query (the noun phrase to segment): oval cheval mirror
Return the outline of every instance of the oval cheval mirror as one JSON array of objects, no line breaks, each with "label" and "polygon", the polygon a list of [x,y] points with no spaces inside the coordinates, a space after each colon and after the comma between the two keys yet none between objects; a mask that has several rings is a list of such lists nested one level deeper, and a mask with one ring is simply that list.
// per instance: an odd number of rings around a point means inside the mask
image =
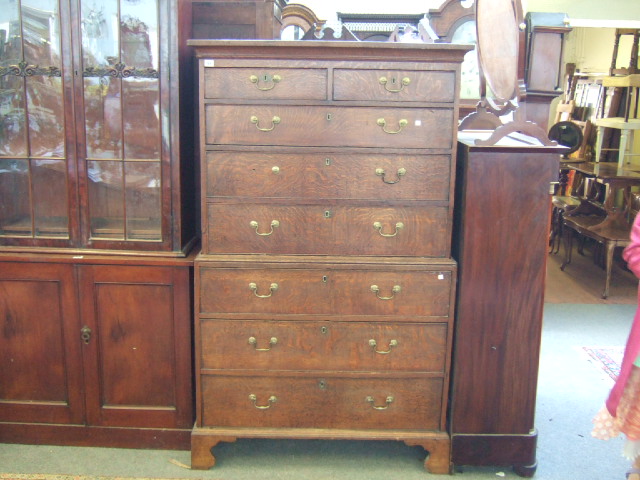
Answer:
[{"label": "oval cheval mirror", "polygon": [[[522,113],[517,106],[524,98],[524,68],[520,68],[519,61],[524,61],[520,53],[521,38],[524,27],[521,0],[475,0],[476,14],[477,47],[481,84],[481,99],[477,106],[476,111],[467,116],[460,124],[459,130],[474,129],[490,129],[494,131],[488,139],[474,141],[479,145],[494,145],[502,138],[515,132],[519,132],[537,139],[544,145],[557,145],[556,141],[550,141],[545,131],[534,123],[521,119]],[[513,120],[504,123],[500,117],[513,113]]]}]

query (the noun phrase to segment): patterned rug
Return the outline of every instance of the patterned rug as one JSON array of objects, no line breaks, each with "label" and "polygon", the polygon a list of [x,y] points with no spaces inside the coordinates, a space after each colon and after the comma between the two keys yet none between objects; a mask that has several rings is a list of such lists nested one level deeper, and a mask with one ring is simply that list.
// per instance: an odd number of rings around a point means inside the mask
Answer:
[{"label": "patterned rug", "polygon": [[588,354],[590,361],[601,368],[615,381],[619,374],[625,347],[581,347]]}]

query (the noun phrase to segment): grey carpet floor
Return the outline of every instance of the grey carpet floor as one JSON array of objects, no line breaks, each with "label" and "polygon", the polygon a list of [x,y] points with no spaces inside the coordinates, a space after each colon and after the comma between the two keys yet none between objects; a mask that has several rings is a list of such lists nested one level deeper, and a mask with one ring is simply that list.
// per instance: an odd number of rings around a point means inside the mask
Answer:
[{"label": "grey carpet floor", "polygon": [[[443,477],[426,474],[422,466],[424,453],[421,449],[394,442],[306,441],[245,440],[216,446],[214,450],[218,463],[209,471],[192,471],[173,464],[171,459],[189,465],[191,455],[185,451],[141,450],[17,445],[0,444],[0,473],[44,473],[148,477],[178,477],[220,480],[258,480],[265,479],[300,480],[351,479],[374,480],[415,480]],[[600,367],[586,359],[581,347],[624,345],[635,309],[635,305],[583,305],[546,303],[545,310],[536,420],[536,426],[539,432],[537,480],[596,480],[623,479],[628,463],[621,455],[623,440],[599,441],[590,436],[592,418],[601,406],[613,382]],[[454,476],[468,480],[519,478],[508,468],[495,467],[485,468],[459,467]]]}]

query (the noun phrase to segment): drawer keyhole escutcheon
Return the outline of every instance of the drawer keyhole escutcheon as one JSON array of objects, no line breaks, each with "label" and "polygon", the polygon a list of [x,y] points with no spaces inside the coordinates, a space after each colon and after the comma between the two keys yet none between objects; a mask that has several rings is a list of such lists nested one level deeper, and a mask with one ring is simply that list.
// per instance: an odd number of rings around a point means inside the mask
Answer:
[{"label": "drawer keyhole escutcheon", "polygon": [[318,381],[318,386],[321,390],[325,390],[327,387],[326,381],[323,379],[322,379]]},{"label": "drawer keyhole escutcheon", "polygon": [[397,175],[397,179],[392,181],[386,179],[385,176],[386,175],[385,170],[381,168],[376,168],[375,173],[376,175],[381,177],[382,181],[387,184],[395,184],[399,182],[400,182],[402,176],[406,175],[406,169],[404,168],[399,168],[396,175]]},{"label": "drawer keyhole escutcheon", "polygon": [[253,346],[254,346],[255,351],[262,352],[270,351],[273,346],[277,344],[278,340],[276,337],[271,337],[269,341],[269,348],[259,348],[257,347],[257,343],[258,343],[256,338],[252,336],[248,339],[248,343]]},{"label": "drawer keyhole escutcheon", "polygon": [[384,132],[388,134],[396,134],[400,133],[403,129],[405,127],[409,124],[407,119],[400,119],[398,123],[398,127],[400,127],[396,130],[387,130],[386,126],[387,124],[385,119],[380,117],[377,121],[377,125],[381,127]]},{"label": "drawer keyhole escutcheon", "polygon": [[[403,77],[400,84],[399,88],[394,87],[397,83],[397,79],[394,77],[391,78],[391,83],[385,76],[379,78],[379,83],[384,86],[387,91],[393,93],[397,93],[403,91],[404,87],[410,85],[411,81],[409,77]],[[388,85],[391,84],[391,87]]]},{"label": "drawer keyhole escutcheon", "polygon": [[387,297],[383,296],[380,296],[379,291],[380,293],[380,288],[376,285],[371,285],[370,289],[374,293],[375,293],[377,298],[381,300],[390,300],[394,298],[396,294],[400,293],[401,291],[401,286],[397,285],[395,285],[392,289],[392,295]]},{"label": "drawer keyhole escutcheon", "polygon": [[333,114],[332,113],[328,113],[326,116],[326,120],[328,121],[332,121],[333,118]]},{"label": "drawer keyhole escutcheon", "polygon": [[257,397],[254,393],[249,395],[249,400],[253,403],[254,407],[261,410],[265,410],[271,408],[272,405],[277,402],[277,397],[272,395],[268,399],[268,404],[266,405],[258,405],[257,402]]},{"label": "drawer keyhole escutcheon", "polygon": [[331,210],[325,210],[323,216],[324,214],[324,218],[328,218],[327,219],[332,217],[332,215],[333,215]]},{"label": "drawer keyhole escutcheon", "polygon": [[92,329],[85,325],[81,330],[81,339],[84,343],[88,345],[90,342],[92,334]]},{"label": "drawer keyhole escutcheon", "polygon": [[326,335],[328,332],[328,327],[324,326],[322,326],[320,330],[322,334]]},{"label": "drawer keyhole escutcheon", "polygon": [[275,228],[279,227],[280,223],[278,220],[272,220],[270,224],[271,228],[269,232],[263,233],[258,232],[259,227],[259,223],[254,220],[250,222],[250,227],[254,229],[257,235],[262,236],[267,236],[271,235],[274,231],[274,227]]},{"label": "drawer keyhole escutcheon", "polygon": [[332,164],[332,159],[330,158],[325,158],[325,166],[331,166]]},{"label": "drawer keyhole escutcheon", "polygon": [[384,237],[393,237],[397,236],[400,230],[404,228],[404,224],[401,222],[396,223],[394,233],[383,233],[382,231],[383,227],[381,223],[382,222],[374,222],[373,227],[373,228],[377,230],[380,235]]},{"label": "drawer keyhole escutcheon", "polygon": [[257,129],[264,132],[269,132],[273,130],[274,130],[275,126],[281,122],[281,118],[278,116],[273,116],[271,122],[272,120],[272,125],[270,128],[264,127],[260,127],[259,123],[260,123],[258,117],[254,115],[250,119],[251,123],[255,124]]},{"label": "drawer keyhole escutcheon", "polygon": [[[282,80],[281,76],[277,74],[273,76],[266,74],[259,77],[256,75],[251,75],[249,78],[250,82],[255,85],[258,90],[264,91],[268,91],[273,89],[276,85],[278,83]],[[267,85],[265,86],[260,86],[260,80]]]},{"label": "drawer keyhole escutcheon", "polygon": [[393,347],[395,347],[398,345],[398,341],[394,339],[393,339],[389,342],[389,346],[387,350],[378,350],[377,347],[377,343],[375,339],[369,339],[369,344],[375,352],[375,353],[384,355],[387,354],[391,353]]},{"label": "drawer keyhole escutcheon", "polygon": [[367,396],[365,400],[366,400],[367,403],[371,404],[372,408],[376,410],[385,410],[389,408],[390,404],[394,401],[394,397],[392,396],[387,396],[386,399],[386,404],[383,406],[377,406],[376,407],[374,398],[371,396]]},{"label": "drawer keyhole escutcheon", "polygon": [[249,288],[253,291],[255,296],[259,298],[268,298],[272,296],[274,292],[278,290],[279,287],[277,283],[271,283],[270,286],[270,293],[266,295],[264,295],[258,294],[257,289],[258,289],[257,284],[253,282],[249,284]]}]

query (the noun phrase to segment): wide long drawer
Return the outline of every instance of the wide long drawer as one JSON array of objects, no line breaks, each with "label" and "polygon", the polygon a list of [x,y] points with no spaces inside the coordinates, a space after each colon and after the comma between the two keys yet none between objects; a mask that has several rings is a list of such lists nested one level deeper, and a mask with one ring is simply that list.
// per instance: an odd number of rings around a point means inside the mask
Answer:
[{"label": "wide long drawer", "polygon": [[342,321],[353,315],[387,315],[400,321],[439,321],[450,316],[454,267],[441,265],[419,270],[385,268],[381,266],[377,269],[340,268],[331,264],[318,265],[314,268],[271,268],[209,267],[206,262],[196,262],[196,272],[198,283],[199,311],[200,315],[215,317],[221,313],[236,314],[288,314],[339,315]]},{"label": "wide long drawer", "polygon": [[410,324],[406,323],[356,322],[325,322],[255,321],[203,319],[200,323],[200,369],[226,369],[295,370],[380,371],[444,372],[446,364],[448,323]]},{"label": "wide long drawer", "polygon": [[390,108],[274,105],[227,105],[205,104],[205,144],[313,146],[326,147],[352,146],[357,147],[418,148],[451,149],[453,145],[453,111],[449,108],[408,108],[404,107]]},{"label": "wide long drawer", "polygon": [[302,376],[221,376],[201,375],[201,426],[255,427],[344,428],[367,429],[403,429],[436,431],[441,429],[441,411],[444,379],[440,377],[433,378],[417,376],[408,378],[355,378],[320,376],[310,378]]},{"label": "wide long drawer", "polygon": [[406,255],[434,257],[448,257],[450,250],[450,224],[448,207],[423,206],[419,207],[365,207],[337,205],[272,205],[245,203],[209,203],[206,210],[206,229],[203,245],[203,254],[238,253],[356,255]]},{"label": "wide long drawer", "polygon": [[325,153],[288,153],[221,151],[208,151],[206,155],[206,196],[211,197],[234,197],[293,198],[388,200],[448,200],[450,192],[450,155],[365,154]]}]

